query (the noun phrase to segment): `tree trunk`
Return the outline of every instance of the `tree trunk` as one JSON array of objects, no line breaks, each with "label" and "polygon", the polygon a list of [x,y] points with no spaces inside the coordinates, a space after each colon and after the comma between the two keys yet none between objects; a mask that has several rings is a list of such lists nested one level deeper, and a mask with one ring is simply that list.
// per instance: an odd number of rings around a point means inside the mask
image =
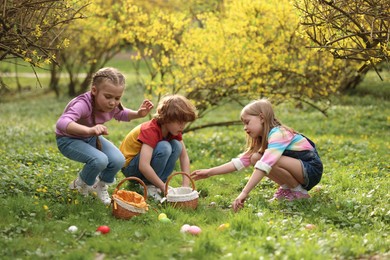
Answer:
[{"label": "tree trunk", "polygon": [[348,78],[341,84],[341,88],[340,89],[344,92],[346,91],[355,89],[364,79],[367,73],[370,69],[370,66],[367,66],[365,63],[357,72],[353,77]]},{"label": "tree trunk", "polygon": [[76,96],[76,82],[75,82],[73,74],[70,71],[69,74],[69,79],[68,90],[68,94],[71,98],[72,97]]},{"label": "tree trunk", "polygon": [[49,88],[55,92],[57,98],[59,98],[60,94],[59,87],[59,83],[61,70],[59,66],[53,65],[50,74],[51,78],[50,76]]}]

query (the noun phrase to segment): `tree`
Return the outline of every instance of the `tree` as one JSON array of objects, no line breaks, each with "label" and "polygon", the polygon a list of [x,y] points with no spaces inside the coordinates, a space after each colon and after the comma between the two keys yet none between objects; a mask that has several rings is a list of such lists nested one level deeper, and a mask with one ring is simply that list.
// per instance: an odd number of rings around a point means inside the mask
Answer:
[{"label": "tree", "polygon": [[51,52],[67,46],[67,39],[59,40],[66,25],[76,19],[83,18],[80,12],[84,5],[76,9],[68,1],[42,0],[29,0],[21,1],[5,0],[0,3],[1,14],[0,12],[0,60],[15,58],[19,58],[24,60],[34,66],[40,66],[54,62],[56,62],[56,58]]},{"label": "tree", "polygon": [[60,51],[60,58],[63,68],[67,71],[69,80],[68,89],[68,95],[73,96],[86,91],[90,84],[92,74],[102,67],[119,52],[121,51],[122,43],[120,36],[120,32],[117,28],[117,22],[118,18],[121,14],[121,1],[110,0],[112,1],[100,0],[102,1],[94,1],[84,10],[88,18],[70,26],[66,32],[70,41],[69,48]]},{"label": "tree", "polygon": [[[58,67],[52,66],[51,86],[59,95],[58,85],[59,75],[62,69],[66,70],[69,78],[68,91],[68,95],[72,96],[85,91],[89,85],[92,74],[99,68],[104,66],[109,60],[119,52],[125,48],[130,49],[137,45],[137,49],[149,48],[143,41],[138,41],[128,40],[129,31],[133,28],[127,25],[132,23],[137,24],[137,30],[142,32],[146,29],[144,21],[146,16],[142,15],[134,11],[140,8],[152,13],[156,10],[176,10],[175,14],[182,16],[180,13],[189,6],[187,3],[180,0],[164,1],[166,0],[146,1],[108,0],[92,1],[83,11],[88,18],[68,27],[65,33],[69,41],[69,47],[58,52],[58,56],[62,66]],[[196,0],[196,5],[191,7],[197,10],[204,10],[211,7],[214,7],[223,0]],[[160,28],[162,20],[153,22],[156,28]],[[156,75],[159,73],[152,72],[153,68],[149,66],[150,75]],[[146,62],[148,65],[150,60],[145,57]],[[165,33],[164,29],[159,32]]]},{"label": "tree", "polygon": [[306,47],[312,42],[307,37],[303,37],[300,31],[299,18],[291,4],[286,0],[269,3],[264,1],[240,0],[226,1],[216,9],[212,10],[192,8],[191,1],[187,2],[188,6],[183,10],[163,8],[151,10],[130,1],[124,6],[129,18],[121,23],[126,41],[133,44],[138,53],[135,59],[143,60],[149,65],[149,78],[145,84],[150,93],[158,96],[167,93],[181,93],[195,101],[201,117],[215,108],[227,102],[247,102],[247,100],[266,96],[277,102],[288,100],[311,105],[325,113],[329,104],[328,97],[337,91],[340,84],[347,77],[355,72],[354,64],[346,61],[336,60],[329,53]]},{"label": "tree", "polygon": [[386,0],[346,0],[340,1],[328,0],[295,0],[295,5],[301,13],[301,23],[305,28],[306,33],[314,45],[310,47],[328,51],[337,59],[352,60],[360,62],[360,67],[357,75],[344,86],[346,89],[355,87],[363,78],[365,74],[369,69],[374,68],[381,78],[376,65],[384,61],[389,61],[390,53],[389,47],[390,31],[390,1]]},{"label": "tree", "polygon": [[48,64],[56,63],[55,51],[67,46],[68,42],[65,38],[62,38],[62,32],[73,20],[82,18],[81,10],[85,6],[80,6],[75,9],[71,1],[65,0],[61,1],[49,0],[26,0],[22,1],[10,0],[2,0],[0,4],[0,61],[12,59],[21,59],[30,64],[35,72],[34,67],[42,67]]}]

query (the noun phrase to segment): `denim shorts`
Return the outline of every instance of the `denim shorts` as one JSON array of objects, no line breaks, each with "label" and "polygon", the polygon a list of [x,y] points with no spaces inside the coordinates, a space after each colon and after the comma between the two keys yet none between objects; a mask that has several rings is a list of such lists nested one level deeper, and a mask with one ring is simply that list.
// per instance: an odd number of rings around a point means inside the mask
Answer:
[{"label": "denim shorts", "polygon": [[305,189],[309,191],[316,185],[320,182],[322,176],[323,170],[323,165],[319,155],[316,149],[308,151],[294,151],[286,150],[282,155],[290,157],[300,160],[303,167],[303,171],[305,183],[301,185]]}]

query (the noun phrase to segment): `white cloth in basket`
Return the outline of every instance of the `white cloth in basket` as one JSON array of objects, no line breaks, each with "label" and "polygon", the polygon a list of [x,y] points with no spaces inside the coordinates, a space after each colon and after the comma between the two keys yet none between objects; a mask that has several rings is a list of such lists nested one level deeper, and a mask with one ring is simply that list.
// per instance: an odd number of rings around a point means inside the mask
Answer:
[{"label": "white cloth in basket", "polygon": [[199,193],[195,190],[189,187],[179,187],[177,188],[172,188],[168,189],[168,192],[166,197],[168,202],[184,202],[193,200],[198,198],[199,197]]}]

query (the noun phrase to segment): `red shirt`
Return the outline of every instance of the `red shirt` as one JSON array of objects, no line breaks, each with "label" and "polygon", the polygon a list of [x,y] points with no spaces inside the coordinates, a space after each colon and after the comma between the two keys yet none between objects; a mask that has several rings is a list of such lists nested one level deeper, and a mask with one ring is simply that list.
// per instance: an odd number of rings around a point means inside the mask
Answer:
[{"label": "red shirt", "polygon": [[147,144],[154,149],[157,145],[157,143],[164,140],[169,141],[175,139],[182,142],[182,134],[174,136],[169,134],[165,139],[162,134],[162,130],[160,125],[158,124],[156,119],[151,120],[146,122],[139,125],[130,131],[123,141],[120,147],[121,152],[125,156],[126,160],[125,166],[127,166],[130,162],[140,151],[143,144]]}]

